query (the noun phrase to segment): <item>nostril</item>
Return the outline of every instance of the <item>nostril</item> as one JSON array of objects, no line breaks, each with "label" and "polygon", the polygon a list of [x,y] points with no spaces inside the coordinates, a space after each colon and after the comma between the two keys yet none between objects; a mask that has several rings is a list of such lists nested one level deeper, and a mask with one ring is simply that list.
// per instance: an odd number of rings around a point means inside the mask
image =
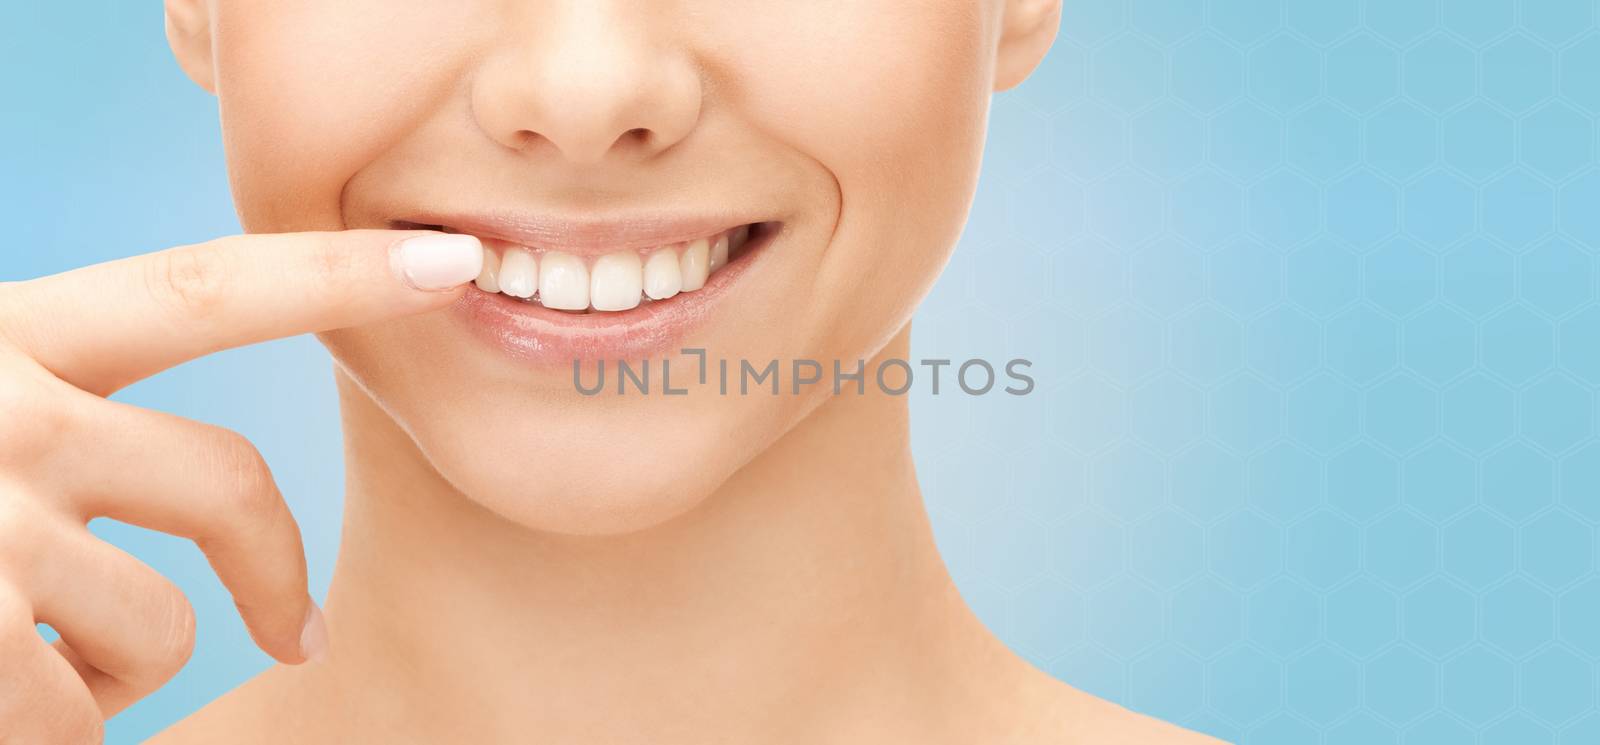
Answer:
[{"label": "nostril", "polygon": [[536,132],[524,129],[514,133],[515,140],[514,145],[515,149],[522,150],[526,150],[535,145],[540,141],[545,139],[543,136]]},{"label": "nostril", "polygon": [[[624,150],[648,149],[657,138],[657,134],[652,129],[640,127],[626,130],[613,140],[608,150],[619,147]],[[551,145],[560,151],[559,145],[550,137],[532,130],[525,129],[514,132],[513,149],[524,152],[533,152]],[[597,139],[594,144],[599,144]]]}]

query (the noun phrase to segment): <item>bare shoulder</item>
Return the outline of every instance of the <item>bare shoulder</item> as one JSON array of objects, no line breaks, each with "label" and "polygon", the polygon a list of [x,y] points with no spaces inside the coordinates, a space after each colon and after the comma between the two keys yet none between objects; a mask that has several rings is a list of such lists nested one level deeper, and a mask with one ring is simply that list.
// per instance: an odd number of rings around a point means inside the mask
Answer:
[{"label": "bare shoulder", "polygon": [[1222,745],[1222,741],[1127,709],[1113,703],[1080,693],[1087,701],[1081,704],[1080,714],[1071,730],[1073,735],[1069,741],[1076,743],[1093,743],[1104,745]]},{"label": "bare shoulder", "polygon": [[304,742],[296,733],[303,729],[292,709],[282,697],[282,667],[275,667],[222,696],[148,741],[154,745],[197,745],[223,742],[245,745]]},{"label": "bare shoulder", "polygon": [[1138,713],[1070,686],[1040,673],[1031,686],[1032,691],[1022,698],[1028,699],[1034,715],[1028,717],[1029,726],[1014,739],[1018,742],[1047,743],[1056,745],[1223,745],[1223,741]]}]

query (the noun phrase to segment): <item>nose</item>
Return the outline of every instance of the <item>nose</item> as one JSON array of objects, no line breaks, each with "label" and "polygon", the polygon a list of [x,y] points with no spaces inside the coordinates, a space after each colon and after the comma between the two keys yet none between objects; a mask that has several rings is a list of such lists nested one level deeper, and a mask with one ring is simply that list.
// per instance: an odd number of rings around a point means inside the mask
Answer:
[{"label": "nose", "polygon": [[667,150],[691,133],[701,112],[702,87],[689,54],[652,35],[651,28],[671,28],[674,24],[647,24],[634,12],[616,12],[603,0],[574,0],[570,2],[537,3],[538,16],[506,25],[508,41],[479,70],[472,87],[472,107],[480,127],[500,144],[523,152],[554,148],[564,159],[577,164],[595,164],[610,159],[643,159]]}]

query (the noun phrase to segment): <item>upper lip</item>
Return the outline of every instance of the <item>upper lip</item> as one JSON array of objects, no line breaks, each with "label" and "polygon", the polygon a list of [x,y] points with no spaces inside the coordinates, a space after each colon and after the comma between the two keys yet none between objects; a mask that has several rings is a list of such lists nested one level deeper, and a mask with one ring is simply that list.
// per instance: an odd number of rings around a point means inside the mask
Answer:
[{"label": "upper lip", "polygon": [[692,214],[643,213],[574,217],[528,213],[499,212],[467,214],[427,214],[411,215],[391,223],[397,227],[439,226],[453,231],[524,246],[554,250],[580,255],[595,255],[628,250],[643,250],[690,241],[761,220],[725,214]]}]

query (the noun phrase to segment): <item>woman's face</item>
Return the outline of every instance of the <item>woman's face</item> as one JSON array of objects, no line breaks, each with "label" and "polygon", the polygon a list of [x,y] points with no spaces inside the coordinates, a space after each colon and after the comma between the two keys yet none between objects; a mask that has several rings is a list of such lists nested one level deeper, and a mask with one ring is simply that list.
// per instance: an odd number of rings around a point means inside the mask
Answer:
[{"label": "woman's face", "polygon": [[[498,256],[529,249],[501,295],[474,289],[450,310],[324,335],[339,364],[411,438],[436,471],[468,497],[524,525],[565,532],[610,533],[646,527],[689,509],[831,395],[833,360],[850,372],[902,330],[954,247],[975,185],[987,108],[1003,37],[1004,0],[215,0],[197,10],[178,0],[168,12],[203,13],[209,55],[178,49],[187,69],[218,93],[235,199],[245,229],[255,232],[430,226],[480,235]],[[694,283],[696,238],[706,237],[707,256],[731,233],[735,249],[699,289],[620,311],[565,312],[543,306],[580,304],[626,307],[642,289],[661,295]],[[614,360],[652,359],[650,394],[617,395]],[[739,396],[737,372],[745,359],[759,369],[777,359],[783,391],[758,386]],[[794,394],[790,376],[795,359],[818,360],[823,381]],[[607,359],[607,392],[587,397],[574,384],[574,358],[592,385],[598,359]],[[672,385],[688,395],[662,394],[662,359],[671,359]],[[699,358],[680,349],[706,349],[711,375],[699,386]],[[719,394],[718,359],[732,365],[730,391]],[[736,244],[740,226],[755,226],[742,250]],[[542,289],[527,301],[503,292]],[[179,29],[174,48],[194,43]],[[526,271],[531,257],[545,285]]]}]

